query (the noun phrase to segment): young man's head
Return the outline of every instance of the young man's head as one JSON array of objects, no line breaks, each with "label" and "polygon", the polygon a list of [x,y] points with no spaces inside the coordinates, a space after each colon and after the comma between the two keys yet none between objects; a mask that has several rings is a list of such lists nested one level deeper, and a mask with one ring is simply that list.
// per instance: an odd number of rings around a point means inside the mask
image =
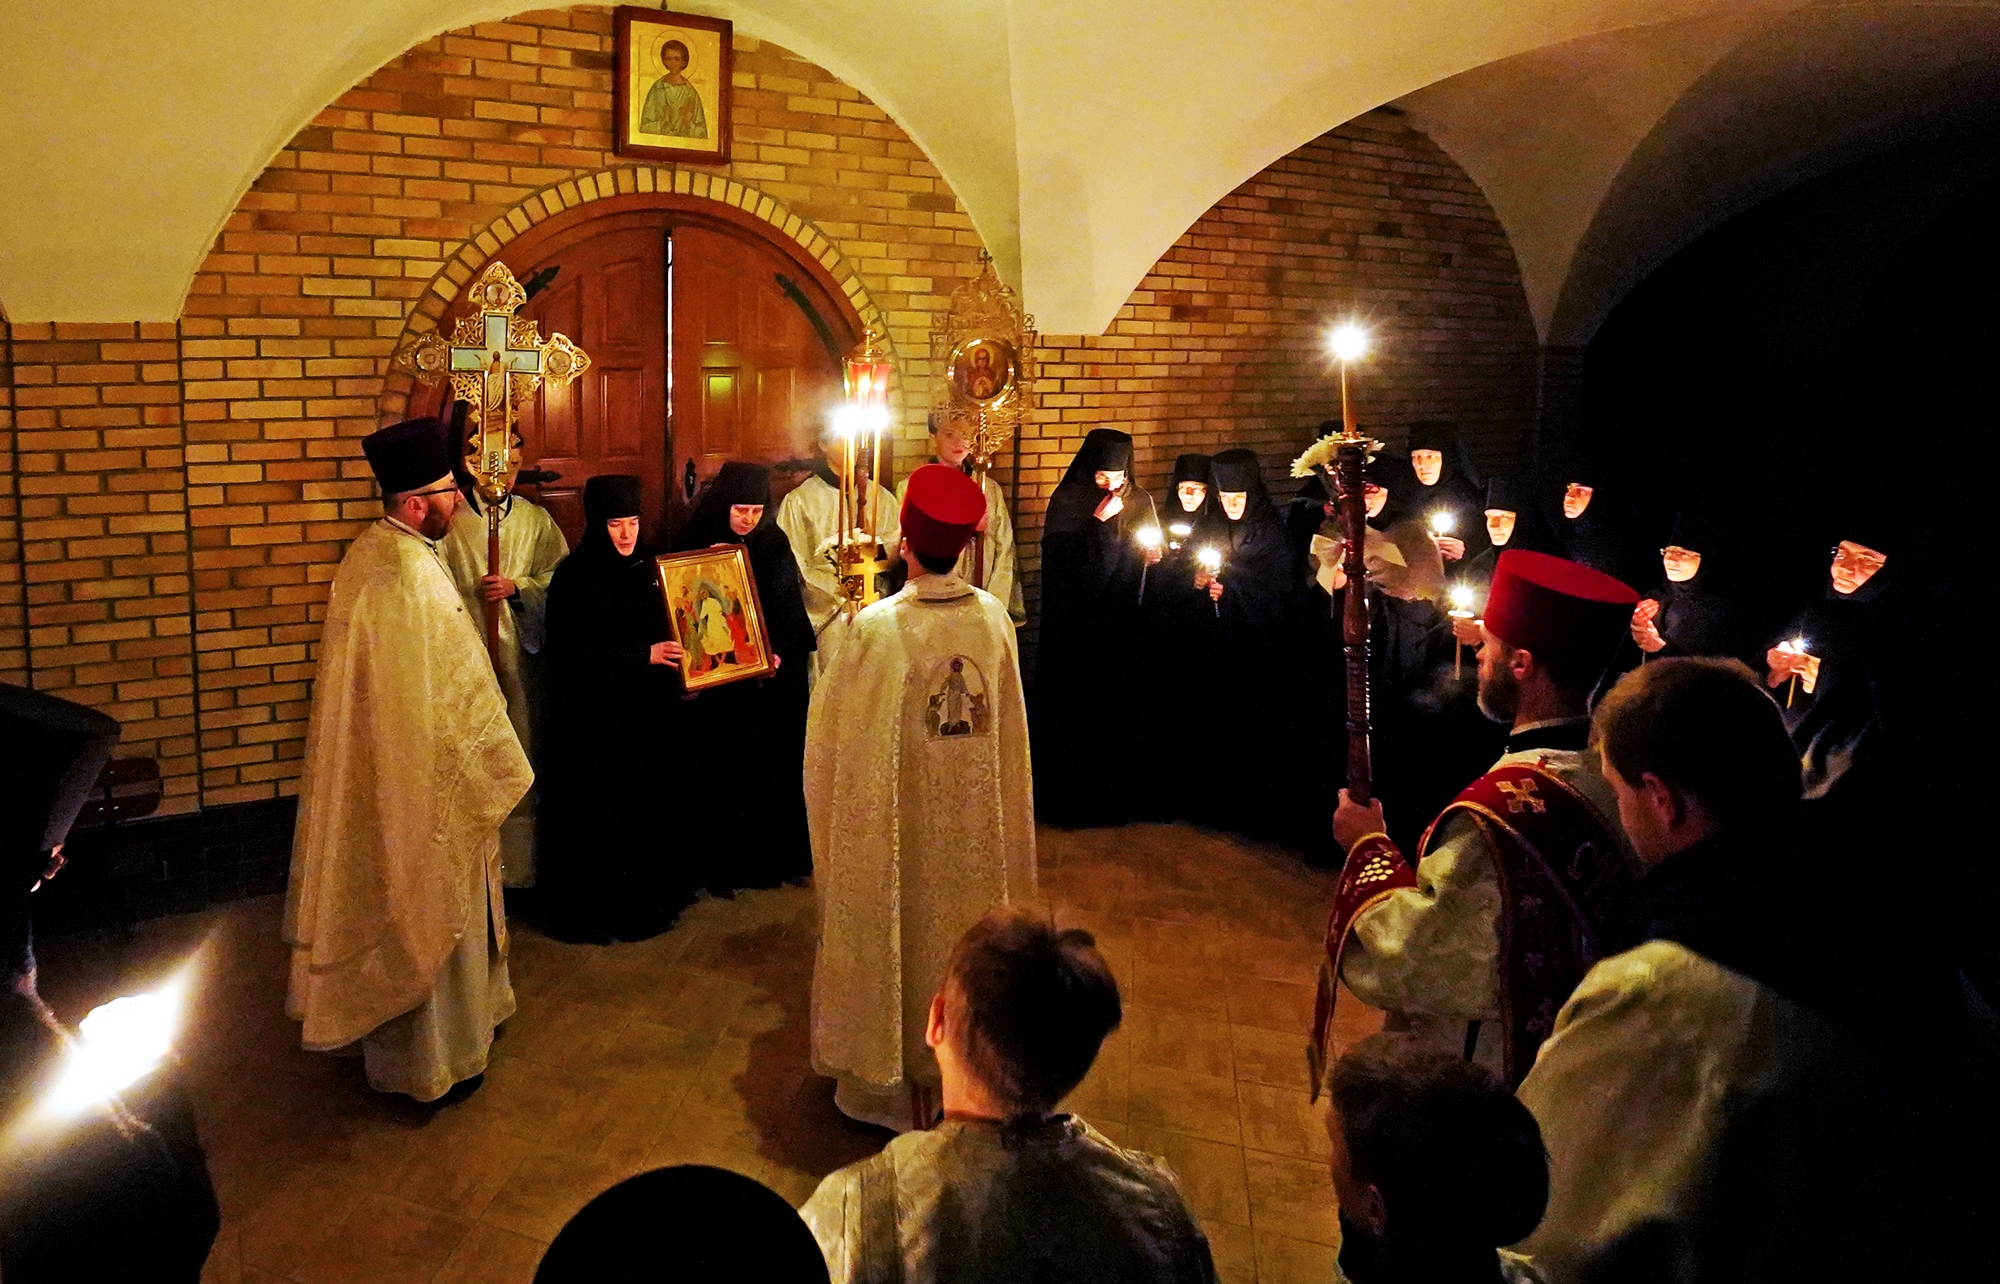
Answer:
[{"label": "young man's head", "polygon": [[1339,1267],[1356,1284],[1403,1280],[1494,1279],[1496,1248],[1525,1238],[1541,1220],[1549,1194],[1548,1162],[1535,1118],[1507,1088],[1484,1069],[1453,1055],[1415,1050],[1380,1034],[1357,1045],[1338,1060],[1329,1074],[1329,1102],[1326,1119],[1342,1234]]},{"label": "young man's head", "polygon": [[1593,716],[1593,734],[1607,779],[1617,796],[1621,821],[1636,855],[1649,864],[1659,862],[1713,833],[1768,834],[1781,829],[1796,816],[1801,790],[1800,760],[1774,703],[1743,663],[1721,659],[1656,659],[1625,675],[1601,701]]},{"label": "young man's head", "polygon": [[931,1007],[926,1040],[938,1056],[947,1110],[1000,1118],[1048,1114],[1087,1074],[1105,1038],[1119,1026],[1123,1012],[1117,984],[1088,931],[1057,929],[1046,914],[1011,905],[993,911],[963,935],[952,952],[944,982]]},{"label": "young man's head", "polygon": [[911,474],[900,516],[903,556],[914,559],[929,575],[951,574],[966,543],[970,540],[986,511],[986,497],[980,486],[954,467],[938,464],[923,465]]},{"label": "young man's head", "polygon": [[[954,419],[933,414],[929,422],[934,457],[938,463],[956,468],[963,467],[971,452],[971,442],[962,425]],[[981,355],[986,350],[980,348]]]}]

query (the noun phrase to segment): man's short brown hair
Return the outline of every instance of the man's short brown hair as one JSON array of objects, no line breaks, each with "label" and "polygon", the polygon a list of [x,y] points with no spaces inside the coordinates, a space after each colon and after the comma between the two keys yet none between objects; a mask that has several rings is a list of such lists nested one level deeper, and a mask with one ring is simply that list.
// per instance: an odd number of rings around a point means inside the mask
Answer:
[{"label": "man's short brown hair", "polygon": [[1722,830],[1765,829],[1795,818],[1801,793],[1801,763],[1776,705],[1744,664],[1732,659],[1676,658],[1649,662],[1623,676],[1599,704],[1593,716],[1592,737],[1607,766],[1631,786],[1649,772],[1674,789],[1698,799]]},{"label": "man's short brown hair", "polygon": [[961,936],[949,960],[944,988],[946,1024],[955,1048],[988,1090],[1004,1097],[1019,1113],[1046,1113],[1084,1079],[1104,1040],[1123,1020],[1118,987],[1091,934],[1079,929],[1058,930],[1048,915],[1011,905],[993,911]]}]

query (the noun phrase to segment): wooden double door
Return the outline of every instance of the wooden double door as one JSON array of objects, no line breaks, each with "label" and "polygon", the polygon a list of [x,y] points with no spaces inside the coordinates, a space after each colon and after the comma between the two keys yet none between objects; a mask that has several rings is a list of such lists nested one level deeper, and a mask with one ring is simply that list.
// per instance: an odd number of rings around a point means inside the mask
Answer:
[{"label": "wooden double door", "polygon": [[822,269],[749,224],[671,208],[617,208],[623,197],[545,222],[509,245],[499,256],[523,283],[552,266],[556,276],[524,309],[546,334],[564,332],[590,355],[592,367],[568,389],[541,388],[520,415],[524,465],[562,474],[538,491],[574,547],[583,532],[583,485],[593,475],[627,473],[643,479],[643,535],[660,540],[684,518],[697,478],[706,479],[725,458],[771,463],[810,456],[820,426],[841,395],[841,360],[860,338],[857,320]]}]

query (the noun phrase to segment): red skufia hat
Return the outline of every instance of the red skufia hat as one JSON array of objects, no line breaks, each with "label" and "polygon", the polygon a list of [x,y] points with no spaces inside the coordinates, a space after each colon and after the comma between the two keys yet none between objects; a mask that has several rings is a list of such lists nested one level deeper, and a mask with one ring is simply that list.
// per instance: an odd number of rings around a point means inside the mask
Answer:
[{"label": "red skufia hat", "polygon": [[912,472],[900,516],[902,536],[914,551],[933,560],[956,559],[986,511],[986,500],[981,486],[954,467],[929,463]]},{"label": "red skufia hat", "polygon": [[1619,637],[1629,629],[1639,594],[1616,578],[1569,560],[1533,551],[1505,549],[1497,559],[1483,621],[1487,631],[1506,644],[1544,658],[1568,657],[1579,662],[1608,661]]}]

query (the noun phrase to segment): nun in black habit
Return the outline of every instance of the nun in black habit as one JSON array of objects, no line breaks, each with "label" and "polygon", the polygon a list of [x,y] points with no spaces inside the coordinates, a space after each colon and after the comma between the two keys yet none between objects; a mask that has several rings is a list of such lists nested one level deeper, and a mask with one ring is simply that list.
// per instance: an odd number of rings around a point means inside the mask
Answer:
[{"label": "nun in black habit", "polygon": [[1093,429],[1050,499],[1043,530],[1041,615],[1031,715],[1037,815],[1046,822],[1073,827],[1124,823],[1133,816],[1141,761],[1145,706],[1138,688],[1146,673],[1139,657],[1138,596],[1143,573],[1160,552],[1141,549],[1138,531],[1160,529],[1152,499],[1132,482],[1132,439],[1121,430]]},{"label": "nun in black habit", "polygon": [[1210,759],[1210,779],[1194,783],[1191,793],[1205,815],[1194,816],[1245,833],[1271,833],[1279,821],[1277,764],[1286,750],[1278,733],[1285,616],[1296,572],[1284,522],[1270,496],[1255,452],[1237,447],[1214,457],[1208,514],[1193,536],[1198,556],[1205,549],[1219,554],[1220,568],[1212,578],[1199,570],[1193,583],[1221,621],[1217,661],[1206,682],[1212,692],[1212,731],[1225,752]]},{"label": "nun in black habit", "polygon": [[1163,558],[1146,573],[1140,611],[1143,644],[1138,655],[1146,676],[1143,686],[1148,754],[1140,767],[1134,814],[1143,819],[1170,821],[1189,814],[1189,772],[1206,757],[1211,740],[1212,686],[1222,625],[1205,590],[1195,589],[1195,534],[1216,502],[1210,487],[1210,456],[1186,452],[1177,458],[1168,490],[1158,509],[1163,518]]},{"label": "nun in black habit", "polygon": [[778,672],[769,678],[735,682],[696,693],[684,706],[682,740],[715,768],[697,811],[704,838],[694,846],[702,854],[692,875],[717,894],[741,887],[770,887],[811,873],[811,856],[802,784],[810,654],[815,650],[814,630],[804,607],[796,560],[786,537],[774,524],[768,469],[749,462],[728,462],[702,494],[675,544],[676,551],[732,544],[745,546]]},{"label": "nun in black habit", "polygon": [[545,645],[550,749],[544,767],[538,912],[553,935],[596,943],[644,939],[667,929],[692,897],[686,830],[660,802],[678,792],[669,776],[680,755],[678,668],[683,650],[671,639],[651,559],[639,544],[640,478],[603,474],[585,483],[585,535],[554,572],[546,601]]},{"label": "nun in black habit", "polygon": [[1556,533],[1564,557],[1610,575],[1629,585],[1649,583],[1653,578],[1650,553],[1643,536],[1640,515],[1609,464],[1580,455],[1566,462],[1548,488],[1548,522]]},{"label": "nun in black habit", "polygon": [[1765,628],[1751,614],[1742,594],[1739,544],[1731,530],[1719,519],[1697,511],[1678,514],[1668,541],[1661,553],[1662,578],[1653,592],[1641,600],[1635,615],[1632,636],[1637,648],[1647,656],[1706,656],[1735,658],[1753,664],[1759,659]]},{"label": "nun in black habit", "polygon": [[1464,570],[1452,575],[1453,583],[1463,583],[1474,590],[1473,610],[1482,613],[1499,553],[1507,547],[1562,556],[1562,547],[1546,523],[1530,482],[1514,476],[1497,476],[1488,481],[1481,520],[1488,547],[1467,559]]},{"label": "nun in black habit", "polygon": [[1483,514],[1485,488],[1456,427],[1443,421],[1422,421],[1411,425],[1409,445],[1411,466],[1418,485],[1417,504],[1427,525],[1436,530],[1435,518],[1440,514],[1449,514],[1449,525],[1438,540],[1448,576],[1453,575],[1470,559],[1488,547]]},{"label": "nun in black habit", "polygon": [[0,987],[0,1131],[9,1141],[0,1155],[0,1277],[13,1284],[106,1280],[198,1281],[220,1225],[219,1211],[192,1110],[169,1065],[161,1066],[114,1093],[53,1116],[39,1110],[69,1062],[73,1039],[38,996],[29,909],[32,892],[61,868],[60,848],[120,734],[117,722],[94,710],[19,687],[0,684],[0,892],[0,963],[7,973]]}]

